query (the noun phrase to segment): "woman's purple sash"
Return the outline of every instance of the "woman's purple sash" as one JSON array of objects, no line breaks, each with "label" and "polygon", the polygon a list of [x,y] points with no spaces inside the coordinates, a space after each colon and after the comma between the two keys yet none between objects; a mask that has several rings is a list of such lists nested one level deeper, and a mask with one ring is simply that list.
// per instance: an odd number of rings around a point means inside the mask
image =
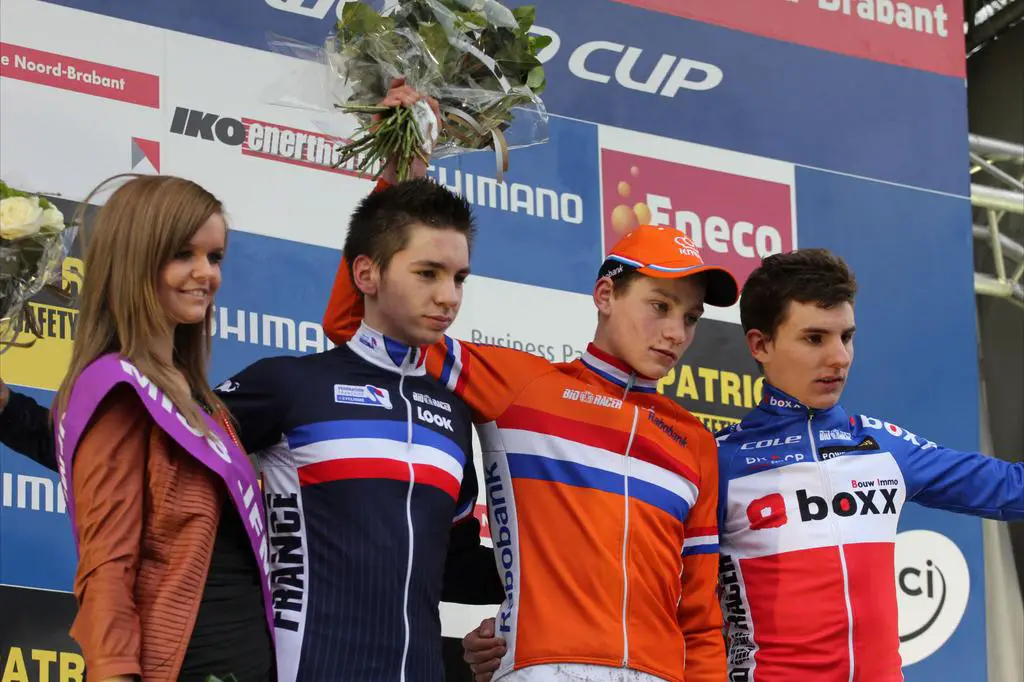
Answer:
[{"label": "woman's purple sash", "polygon": [[[66,411],[59,418],[55,426],[57,462],[68,513],[74,528],[76,520],[71,472],[76,448],[93,414],[105,396],[119,383],[127,383],[137,392],[143,404],[158,426],[193,457],[222,479],[243,522],[261,575],[261,583],[269,632],[274,636],[274,625],[269,578],[269,560],[262,495],[255,474],[247,457],[232,441],[212,418],[203,413],[212,434],[205,437],[191,426],[170,400],[130,362],[116,354],[107,354],[88,365],[75,382]],[[76,551],[79,544],[75,533]]]}]

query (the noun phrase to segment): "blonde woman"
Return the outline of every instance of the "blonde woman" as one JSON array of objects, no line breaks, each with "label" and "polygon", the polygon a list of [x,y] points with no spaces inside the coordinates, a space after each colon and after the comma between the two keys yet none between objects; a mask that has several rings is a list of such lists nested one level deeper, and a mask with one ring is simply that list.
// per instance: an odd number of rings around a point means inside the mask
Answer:
[{"label": "blonde woman", "polygon": [[57,461],[80,554],[74,589],[80,608],[70,632],[83,649],[89,681],[202,681],[209,675],[261,682],[273,679],[274,665],[262,501],[254,471],[238,445],[222,402],[211,392],[207,378],[212,304],[219,285],[228,232],[221,202],[192,181],[170,176],[133,176],[116,190],[99,212],[86,249],[87,267],[71,364],[54,406]]}]

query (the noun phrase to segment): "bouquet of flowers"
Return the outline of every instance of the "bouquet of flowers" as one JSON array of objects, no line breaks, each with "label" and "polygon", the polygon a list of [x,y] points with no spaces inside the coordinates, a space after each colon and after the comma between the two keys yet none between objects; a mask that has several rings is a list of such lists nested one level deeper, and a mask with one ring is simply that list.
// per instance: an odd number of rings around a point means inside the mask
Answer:
[{"label": "bouquet of flowers", "polygon": [[[388,157],[398,159],[398,180],[407,179],[416,156],[425,161],[471,150],[494,149],[499,180],[508,168],[508,150],[547,141],[547,114],[540,96],[546,85],[544,69],[536,55],[552,41],[550,37],[530,34],[536,11],[531,5],[509,10],[495,0],[399,0],[392,10],[381,15],[365,2],[346,3],[335,31],[321,48],[310,50],[288,39],[270,40],[274,50],[320,61],[327,66],[330,107],[357,116],[361,124],[352,140],[341,148],[339,165],[356,159],[355,169],[378,178]],[[393,79],[402,77],[410,87],[438,101],[442,120],[440,127],[426,102],[391,109],[378,106]]]},{"label": "bouquet of flowers", "polygon": [[64,217],[60,210],[45,198],[17,190],[0,181],[0,351],[11,346],[26,347],[35,342],[14,343],[20,329],[39,337],[37,326],[26,305],[27,301],[60,277],[60,266],[73,233],[66,227]]}]

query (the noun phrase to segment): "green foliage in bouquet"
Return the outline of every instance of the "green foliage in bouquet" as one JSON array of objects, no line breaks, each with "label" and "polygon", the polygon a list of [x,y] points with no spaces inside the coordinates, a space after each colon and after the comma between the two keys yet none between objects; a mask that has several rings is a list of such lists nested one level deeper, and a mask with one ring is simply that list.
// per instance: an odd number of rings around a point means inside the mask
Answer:
[{"label": "green foliage in bouquet", "polygon": [[438,100],[444,123],[436,146],[454,145],[466,149],[482,149],[493,145],[507,166],[507,150],[502,133],[512,123],[514,107],[536,103],[546,84],[544,69],[536,55],[551,42],[551,37],[530,35],[535,18],[534,6],[523,6],[510,11],[493,0],[400,0],[395,11],[382,16],[365,2],[346,3],[336,29],[338,57],[352,96],[339,109],[360,115],[363,123],[351,143],[342,148],[341,164],[362,155],[359,170],[365,172],[389,158],[398,158],[398,180],[408,178],[415,155],[428,162],[419,126],[409,108],[388,109],[377,105],[386,95],[392,77],[404,76],[408,84]]}]

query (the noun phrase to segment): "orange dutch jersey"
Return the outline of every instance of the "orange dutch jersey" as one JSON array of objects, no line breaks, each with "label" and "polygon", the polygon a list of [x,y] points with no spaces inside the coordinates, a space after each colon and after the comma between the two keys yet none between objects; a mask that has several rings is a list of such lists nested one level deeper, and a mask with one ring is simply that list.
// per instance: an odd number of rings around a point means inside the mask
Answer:
[{"label": "orange dutch jersey", "polygon": [[[481,441],[485,493],[496,562],[507,595],[496,616],[496,630],[509,646],[494,680],[514,670],[547,663],[589,664],[642,671],[673,682],[722,682],[726,674],[721,612],[717,600],[718,540],[717,519],[718,475],[715,441],[695,417],[656,391],[656,381],[638,378],[619,362],[591,346],[581,360],[559,365],[513,349],[465,343],[447,337],[427,350],[427,371],[444,383],[472,410]],[[343,261],[325,318],[325,330],[334,343],[342,343],[358,331],[362,308]]]}]

